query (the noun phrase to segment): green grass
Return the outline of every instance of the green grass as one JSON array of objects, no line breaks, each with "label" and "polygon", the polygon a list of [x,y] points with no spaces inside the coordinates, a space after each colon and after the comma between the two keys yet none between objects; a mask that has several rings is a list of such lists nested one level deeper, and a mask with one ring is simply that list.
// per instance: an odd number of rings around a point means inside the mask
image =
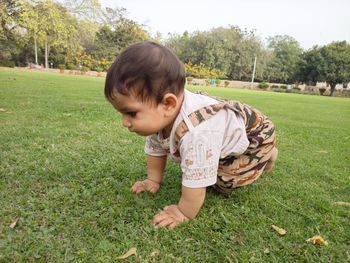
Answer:
[{"label": "green grass", "polygon": [[[117,257],[132,247],[136,247],[139,253],[122,262],[350,262],[350,207],[333,205],[338,201],[350,202],[350,99],[233,89],[199,87],[211,94],[240,100],[257,108],[270,116],[277,128],[279,158],[274,172],[262,176],[255,184],[238,189],[228,199],[209,190],[204,207],[196,219],[173,230],[155,229],[150,222],[154,214],[161,208],[178,200],[180,195],[181,174],[178,166],[169,163],[164,184],[157,195],[148,194],[134,195],[129,190],[134,181],[145,176],[145,163],[143,150],[144,138],[131,134],[121,126],[120,117],[103,97],[104,80],[99,78],[32,72],[0,68],[0,108],[5,110],[0,112],[0,262],[115,262]],[[328,241],[330,245],[321,247],[308,243],[306,239],[319,234]],[[272,224],[285,228],[288,233],[282,237],[271,229]],[[18,224],[13,230],[8,226],[18,217]]]}]

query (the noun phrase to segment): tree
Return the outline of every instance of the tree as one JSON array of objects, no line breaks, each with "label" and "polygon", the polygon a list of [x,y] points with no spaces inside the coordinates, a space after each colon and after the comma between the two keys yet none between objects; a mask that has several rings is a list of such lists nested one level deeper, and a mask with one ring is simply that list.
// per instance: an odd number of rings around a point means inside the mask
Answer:
[{"label": "tree", "polygon": [[350,45],[345,41],[340,42],[334,42],[322,47],[315,47],[303,53],[301,61],[299,63],[296,78],[299,81],[309,84],[316,85],[316,83],[325,81],[330,87],[330,96],[333,96],[336,84],[347,84],[350,80]]},{"label": "tree", "polygon": [[109,61],[112,61],[115,57],[117,49],[116,46],[115,35],[113,31],[111,30],[109,26],[105,25],[100,28],[96,34],[96,37],[94,45],[91,51],[91,53],[94,57],[96,59],[105,59]]},{"label": "tree", "polygon": [[238,27],[231,26],[227,28],[221,27],[206,31],[201,32],[199,31],[190,34],[186,31],[182,36],[176,35],[170,35],[165,44],[175,52],[179,56],[182,61],[186,63],[190,62],[198,65],[202,63],[206,66],[212,69],[216,68],[217,69],[224,72],[227,78],[242,80],[247,80],[251,78],[253,67],[254,56],[262,54],[262,45],[258,38],[254,35],[254,31],[247,32],[239,29]]},{"label": "tree", "polygon": [[[120,14],[120,9],[108,9],[108,16],[105,20],[106,23],[102,26],[101,26],[96,34],[96,38],[95,42],[94,47],[91,52],[95,59],[105,59],[111,61],[125,48],[131,44],[136,42],[148,40],[151,38],[148,32],[140,25],[136,22],[127,18],[121,13]],[[112,14],[116,15],[118,19],[113,16],[109,17]]]},{"label": "tree", "polygon": [[324,65],[322,74],[322,78],[329,84],[331,89],[330,96],[332,96],[334,92],[336,84],[342,84],[350,82],[350,45],[345,41],[341,42],[334,42],[325,46],[321,48],[321,54],[324,61]]},{"label": "tree", "polygon": [[302,50],[298,42],[293,38],[287,35],[278,35],[273,37],[268,38],[268,49],[272,51],[273,57],[271,61],[268,66],[270,73],[270,78],[268,81],[278,82],[289,83],[293,82],[293,78],[295,74],[300,57],[302,53]]},{"label": "tree", "polygon": [[20,9],[19,8],[19,2],[12,0],[1,0],[0,3],[0,60],[11,60],[13,55],[19,53],[21,48],[21,37],[22,29],[17,22],[19,14]]},{"label": "tree", "polygon": [[99,25],[93,22],[86,20],[78,20],[79,36],[78,34],[79,43],[85,51],[89,53],[93,50],[95,46],[95,42],[97,37],[97,33],[99,32]]},{"label": "tree", "polygon": [[31,36],[32,36],[34,41],[35,63],[38,64],[38,47],[37,42],[38,36],[43,38],[43,33],[40,29],[40,18],[39,20],[40,15],[38,11],[38,10],[27,1],[21,0],[19,1],[21,10],[18,21],[20,25],[26,28]]},{"label": "tree", "polygon": [[305,84],[309,85],[313,85],[315,86],[318,81],[325,81],[323,75],[325,63],[324,64],[324,59],[321,53],[321,47],[316,46],[311,49],[302,53],[301,58],[297,64],[297,68],[294,79],[299,82],[307,83]]},{"label": "tree", "polygon": [[100,22],[101,18],[103,14],[102,13],[101,5],[99,1],[100,0],[65,0],[64,2],[63,0],[63,5],[69,13],[73,15],[82,20],[92,22]]},{"label": "tree", "polygon": [[126,9],[124,8],[115,7],[114,9],[112,8],[107,7],[101,11],[100,22],[100,24],[108,26],[112,29],[115,27],[120,19],[126,16]]},{"label": "tree", "polygon": [[50,49],[53,48],[66,53],[71,53],[80,48],[79,43],[77,40],[77,20],[71,15],[67,11],[63,6],[50,0],[40,1],[31,3],[25,0],[20,0],[21,6],[21,12],[20,19],[21,25],[27,29],[33,35],[35,46],[36,44],[37,38],[40,43],[44,42],[45,56],[45,67],[48,68],[48,64]]},{"label": "tree", "polygon": [[116,52],[118,53],[123,49],[130,45],[131,44],[142,41],[148,40],[151,38],[149,34],[143,27],[143,26],[132,20],[125,17],[121,17],[114,27],[115,32],[115,38],[117,46],[120,49]]}]

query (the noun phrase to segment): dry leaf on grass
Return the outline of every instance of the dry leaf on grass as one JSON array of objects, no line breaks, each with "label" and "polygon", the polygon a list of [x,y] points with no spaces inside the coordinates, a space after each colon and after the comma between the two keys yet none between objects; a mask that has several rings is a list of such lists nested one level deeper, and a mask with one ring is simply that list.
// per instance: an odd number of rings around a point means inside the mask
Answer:
[{"label": "dry leaf on grass", "polygon": [[315,236],[313,237],[308,239],[305,241],[312,243],[312,244],[323,245],[328,245],[328,242],[325,240],[320,236]]},{"label": "dry leaf on grass", "polygon": [[338,202],[334,202],[334,205],[343,206],[350,206],[350,203],[348,202],[344,202],[340,201]]},{"label": "dry leaf on grass", "polygon": [[6,112],[6,110],[2,108],[0,108],[0,112]]},{"label": "dry leaf on grass", "polygon": [[324,154],[328,153],[328,152],[324,150],[320,150],[316,152],[320,153],[324,153]]},{"label": "dry leaf on grass", "polygon": [[129,249],[130,250],[123,255],[117,257],[117,259],[125,259],[133,255],[137,255],[137,250],[134,246],[133,248]]},{"label": "dry leaf on grass", "polygon": [[285,229],[278,227],[274,225],[270,226],[278,233],[283,236],[284,235],[285,235],[287,231]]},{"label": "dry leaf on grass", "polygon": [[17,226],[19,219],[20,218],[16,218],[9,226],[12,230],[13,229]]}]

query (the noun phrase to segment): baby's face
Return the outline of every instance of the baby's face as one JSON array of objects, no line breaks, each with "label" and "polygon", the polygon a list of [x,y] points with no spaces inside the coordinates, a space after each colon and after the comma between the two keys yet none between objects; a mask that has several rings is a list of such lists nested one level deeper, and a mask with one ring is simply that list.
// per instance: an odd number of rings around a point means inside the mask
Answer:
[{"label": "baby's face", "polygon": [[113,98],[112,104],[116,110],[122,114],[122,122],[124,127],[128,128],[130,132],[134,132],[143,136],[147,136],[159,132],[164,129],[168,125],[167,120],[165,117],[165,112],[164,108],[162,104],[155,105],[150,102],[143,102],[138,98],[133,95],[124,95],[115,92]]}]

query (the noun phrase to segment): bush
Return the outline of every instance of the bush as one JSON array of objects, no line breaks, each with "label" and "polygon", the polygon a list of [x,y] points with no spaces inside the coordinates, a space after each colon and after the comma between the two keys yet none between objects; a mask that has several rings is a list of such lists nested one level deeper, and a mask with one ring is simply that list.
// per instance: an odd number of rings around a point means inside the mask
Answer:
[{"label": "bush", "polygon": [[202,63],[198,64],[193,64],[190,62],[189,62],[184,65],[185,67],[185,71],[187,76],[189,76],[197,78],[223,78],[225,77],[225,73],[217,69],[212,69]]},{"label": "bush", "polygon": [[288,93],[301,93],[301,88],[295,86],[290,89],[289,89],[284,90]]},{"label": "bush", "polygon": [[261,89],[266,89],[270,86],[269,85],[268,83],[263,81],[264,82],[259,83],[258,87]]},{"label": "bush", "polygon": [[271,88],[272,90],[277,89],[279,89],[279,85],[272,85]]},{"label": "bush", "polygon": [[68,70],[76,70],[77,69],[76,65],[75,65],[72,63],[68,63],[66,67]]},{"label": "bush", "polygon": [[96,66],[95,71],[99,73],[102,72],[103,69],[101,67],[97,67]]},{"label": "bush", "polygon": [[272,90],[275,92],[286,92],[286,90],[280,88],[276,88]]},{"label": "bush", "polygon": [[281,85],[280,88],[284,90],[287,90],[287,85]]},{"label": "bush", "polygon": [[65,69],[65,65],[63,64],[59,64],[58,67],[60,70],[64,70]]},{"label": "bush", "polygon": [[90,70],[88,67],[84,66],[81,68],[81,74],[83,75]]},{"label": "bush", "polygon": [[218,87],[221,83],[221,80],[220,79],[216,79],[216,84]]},{"label": "bush", "polygon": [[13,68],[15,67],[15,62],[13,61],[4,60],[0,60],[0,66],[4,67],[8,67]]},{"label": "bush", "polygon": [[320,95],[323,95],[326,90],[326,88],[322,87],[320,88],[319,89]]},{"label": "bush", "polygon": [[231,83],[227,80],[225,80],[224,83],[225,87],[229,87],[227,86]]}]

